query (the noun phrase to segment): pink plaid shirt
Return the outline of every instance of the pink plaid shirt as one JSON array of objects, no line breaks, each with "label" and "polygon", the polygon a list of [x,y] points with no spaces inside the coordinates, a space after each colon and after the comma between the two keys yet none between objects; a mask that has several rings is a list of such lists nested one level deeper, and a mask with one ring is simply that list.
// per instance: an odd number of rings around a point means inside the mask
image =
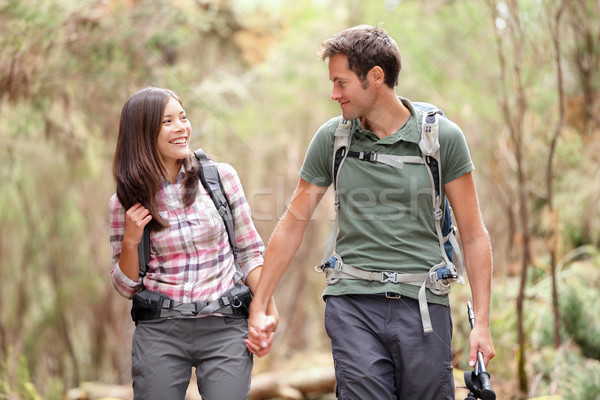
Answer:
[{"label": "pink plaid shirt", "polygon": [[[182,302],[211,301],[220,297],[223,293],[234,285],[235,265],[225,226],[207,192],[201,183],[194,204],[188,208],[184,208],[182,201],[183,183],[183,168],[174,185],[166,181],[157,194],[159,213],[169,227],[161,231],[151,233],[151,248],[148,274],[144,279],[144,284],[148,289],[166,294],[174,300]],[[238,261],[245,278],[249,272],[263,263],[264,245],[253,224],[250,209],[245,197],[241,183],[234,168],[227,164],[219,163],[218,168],[225,192],[231,205],[235,223],[235,236]],[[112,250],[111,277],[116,290],[125,297],[130,298],[141,286],[141,279],[136,282],[127,277],[120,269],[119,262],[125,226],[125,210],[119,202],[115,193],[109,201],[110,223],[110,242]]]}]

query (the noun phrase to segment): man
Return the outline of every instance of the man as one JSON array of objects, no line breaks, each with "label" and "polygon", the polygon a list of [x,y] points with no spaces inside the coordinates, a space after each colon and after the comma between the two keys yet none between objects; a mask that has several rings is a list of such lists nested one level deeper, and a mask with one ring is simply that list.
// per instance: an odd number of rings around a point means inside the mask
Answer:
[{"label": "man", "polygon": [[[419,287],[400,283],[370,281],[358,279],[342,279],[325,289],[325,327],[331,339],[339,399],[383,400],[388,399],[455,399],[451,359],[452,322],[447,296],[427,293],[428,311],[434,333],[425,334],[418,298]],[[345,263],[364,271],[392,271],[404,274],[426,273],[443,259],[435,228],[430,182],[425,165],[406,165],[400,168],[348,158],[339,173],[337,189],[340,197],[339,232],[336,242],[336,253]],[[333,84],[332,100],[339,102],[344,119],[352,122],[352,151],[419,156],[420,115],[409,101],[398,97],[395,93],[400,67],[400,57],[397,45],[381,27],[358,26],[344,31],[325,41],[321,49],[323,58],[328,61],[329,77]],[[475,324],[470,336],[469,363],[474,366],[478,351],[482,353],[486,365],[495,354],[489,327],[489,305],[492,267],[490,241],[481,216],[472,173],[473,167],[463,134],[455,124],[441,117],[439,124],[443,189],[452,206],[461,237],[474,306]],[[307,224],[333,179],[332,166],[334,135],[340,116],[324,124],[313,137],[300,172],[300,178],[288,210],[276,227],[266,250],[262,275],[250,308],[248,349],[262,356],[272,337],[274,324],[267,322],[266,307],[278,283],[301,244]]]}]

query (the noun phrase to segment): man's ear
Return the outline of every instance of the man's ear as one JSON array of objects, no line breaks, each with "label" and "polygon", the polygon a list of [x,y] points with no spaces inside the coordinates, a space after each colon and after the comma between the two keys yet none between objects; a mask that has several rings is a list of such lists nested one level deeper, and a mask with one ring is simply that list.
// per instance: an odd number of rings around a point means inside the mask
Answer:
[{"label": "man's ear", "polygon": [[367,76],[373,85],[380,86],[384,84],[385,78],[385,74],[383,70],[380,66],[375,66],[368,72]]}]

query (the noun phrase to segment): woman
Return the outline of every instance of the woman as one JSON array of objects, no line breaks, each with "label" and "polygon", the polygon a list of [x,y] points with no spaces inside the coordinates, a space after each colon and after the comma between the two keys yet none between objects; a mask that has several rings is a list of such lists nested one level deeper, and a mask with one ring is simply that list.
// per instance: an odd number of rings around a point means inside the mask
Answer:
[{"label": "woman", "polygon": [[[203,400],[248,398],[253,360],[244,343],[248,334],[247,319],[232,307],[220,308],[213,313],[198,312],[198,304],[216,304],[230,293],[240,275],[251,291],[257,284],[263,260],[264,246],[251,220],[250,210],[237,174],[229,164],[218,163],[217,168],[232,211],[235,229],[235,259],[224,224],[205,188],[199,182],[199,162],[188,147],[192,129],[179,97],[171,90],[149,87],[134,94],[125,104],[122,111],[113,168],[117,189],[110,201],[110,241],[112,249],[111,277],[116,290],[125,297],[135,299],[132,314],[136,323],[132,349],[132,374],[135,399],[183,399],[190,380],[192,366],[196,367],[198,388]],[[139,269],[138,248],[146,224],[150,229],[151,248],[147,274],[141,279]],[[272,300],[270,310],[274,325],[279,319]],[[152,313],[141,314],[138,305],[154,307]],[[267,352],[255,352],[259,357]]]}]

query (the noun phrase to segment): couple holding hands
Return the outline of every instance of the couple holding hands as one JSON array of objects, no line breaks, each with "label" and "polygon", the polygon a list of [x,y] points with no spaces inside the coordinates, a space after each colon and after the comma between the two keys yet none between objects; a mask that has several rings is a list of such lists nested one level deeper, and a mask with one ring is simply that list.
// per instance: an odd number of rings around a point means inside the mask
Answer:
[{"label": "couple holding hands", "polygon": [[[426,273],[443,259],[435,225],[430,182],[425,166],[407,164],[399,168],[349,157],[343,170],[333,172],[335,136],[341,119],[349,121],[353,152],[420,157],[421,114],[409,100],[395,95],[401,65],[398,45],[382,28],[362,25],[342,31],[322,43],[321,55],[328,64],[333,100],[339,102],[343,114],[323,124],[312,139],[299,174],[299,181],[287,210],[275,228],[266,249],[253,224],[249,207],[236,171],[227,163],[214,163],[230,209],[233,232],[229,232],[206,187],[198,181],[203,166],[188,146],[192,129],[179,96],[167,89],[150,87],[137,92],[123,105],[113,167],[117,188],[109,203],[112,283],[120,294],[133,300],[138,313],[132,348],[132,374],[135,399],[184,399],[193,366],[196,370],[198,388],[203,400],[235,400],[248,398],[254,355],[263,356],[270,351],[279,318],[273,298],[278,283],[301,245],[310,218],[332,182],[337,186],[339,227],[334,255],[355,270],[395,277],[391,279],[340,279],[325,288],[325,326],[331,341],[336,373],[336,394],[339,399],[455,399],[451,359],[452,319],[447,295],[436,295],[427,288],[425,311],[417,287],[401,277]],[[439,122],[443,192],[439,195],[450,202],[461,236],[475,314],[475,324],[470,336],[469,361],[473,366],[480,351],[486,364],[495,355],[488,322],[492,264],[490,241],[482,219],[472,174],[474,169],[464,135],[458,126],[442,117]],[[151,233],[147,274],[140,276],[138,247],[144,236],[144,227]],[[241,282],[252,292],[252,301],[242,301]],[[423,312],[427,313],[432,329],[424,331]]]}]

